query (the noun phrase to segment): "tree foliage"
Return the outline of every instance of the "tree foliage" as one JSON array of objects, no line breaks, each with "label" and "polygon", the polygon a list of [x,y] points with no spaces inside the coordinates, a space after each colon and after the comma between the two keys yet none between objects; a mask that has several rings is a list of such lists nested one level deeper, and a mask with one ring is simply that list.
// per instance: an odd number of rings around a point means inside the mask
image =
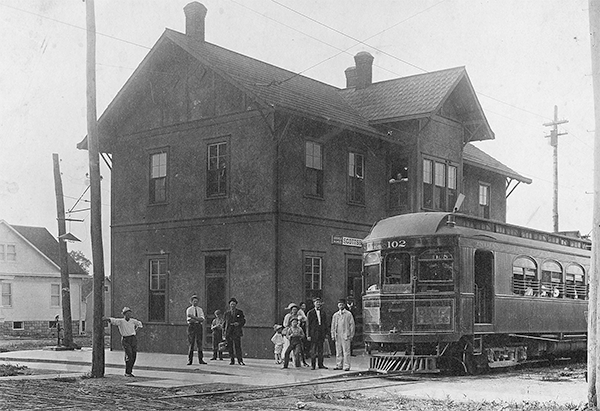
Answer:
[{"label": "tree foliage", "polygon": [[91,265],[91,261],[84,255],[84,253],[78,250],[72,250],[68,252],[70,256],[74,261],[78,263],[81,268],[88,274],[89,274],[89,269]]}]

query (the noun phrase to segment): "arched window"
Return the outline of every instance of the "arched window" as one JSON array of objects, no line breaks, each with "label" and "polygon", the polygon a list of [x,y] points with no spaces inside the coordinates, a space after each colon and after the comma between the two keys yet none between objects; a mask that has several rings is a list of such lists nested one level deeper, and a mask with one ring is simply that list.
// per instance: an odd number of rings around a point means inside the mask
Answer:
[{"label": "arched window", "polygon": [[523,256],[517,258],[513,263],[513,284],[512,286],[514,294],[529,296],[539,295],[540,288],[537,278],[537,266],[535,262],[532,258]]},{"label": "arched window", "polygon": [[558,262],[549,260],[542,264],[541,289],[540,296],[545,297],[560,298],[564,297],[564,287],[562,267]]},{"label": "arched window", "polygon": [[566,276],[565,281],[566,297],[574,299],[587,299],[587,288],[585,282],[585,271],[583,267],[577,264],[572,264],[566,267]]}]

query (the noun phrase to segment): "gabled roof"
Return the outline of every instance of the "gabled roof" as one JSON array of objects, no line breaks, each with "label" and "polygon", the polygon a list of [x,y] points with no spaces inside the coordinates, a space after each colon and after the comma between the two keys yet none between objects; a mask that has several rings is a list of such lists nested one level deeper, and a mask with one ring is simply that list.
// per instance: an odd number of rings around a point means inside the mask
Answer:
[{"label": "gabled roof", "polygon": [[223,48],[207,42],[201,42],[181,33],[167,29],[164,36],[178,45],[202,63],[211,68],[224,77],[228,78],[269,106],[275,108],[284,108],[335,123],[371,134],[380,134],[343,98],[338,93],[338,88]]},{"label": "gabled roof", "polygon": [[466,74],[465,67],[458,67],[439,71],[404,77],[372,84],[368,87],[361,89],[345,89],[340,92],[365,117],[372,121],[376,121],[428,115],[436,110],[456,85]]},{"label": "gabled roof", "polygon": [[340,92],[361,115],[368,119],[371,124],[375,124],[415,118],[424,118],[440,112],[443,105],[455,91],[461,95],[465,105],[462,109],[465,116],[470,118],[464,120],[470,122],[478,132],[477,140],[494,139],[494,134],[489,125],[472,86],[464,67],[458,67],[404,77],[371,84],[370,86],[361,89],[349,88]]},{"label": "gabled roof", "polygon": [[[130,103],[126,101],[127,90],[134,86],[136,77],[140,76],[153,56],[160,55],[162,49],[168,47],[169,43],[176,45],[203,65],[235,85],[245,93],[255,98],[259,104],[266,108],[285,109],[303,114],[307,116],[335,124],[342,127],[376,136],[384,135],[373,127],[338,93],[340,89],[335,87],[232,51],[207,42],[200,42],[184,34],[171,30],[167,28],[149,54],[126,83],[99,119],[100,127],[112,124],[122,107]],[[79,144],[77,148],[88,148],[85,140]]]},{"label": "gabled roof", "polygon": [[[46,228],[38,227],[15,225],[11,225],[1,220],[0,222],[5,224],[20,236],[42,255],[53,263],[60,269],[59,250],[59,243]],[[68,272],[72,275],[87,275],[87,273],[68,255]]]},{"label": "gabled roof", "polygon": [[497,173],[502,175],[527,184],[532,183],[532,180],[519,174],[473,145],[469,143],[465,145],[463,152],[463,160],[465,164],[469,164],[473,166]]},{"label": "gabled roof", "polygon": [[[429,116],[436,113],[461,82],[466,83],[472,97],[478,117],[484,124],[489,136],[493,136],[472,88],[464,67],[460,67],[406,77],[375,83],[364,89],[341,89],[207,42],[198,41],[182,33],[166,29],[151,51],[129,79],[99,119],[100,127],[113,125],[122,108],[132,104],[127,99],[128,90],[133,88],[137,78],[144,75],[144,69],[164,50],[168,54],[170,45],[175,45],[186,52],[194,59],[238,87],[243,92],[251,96],[263,107],[286,110],[335,124],[342,127],[376,136],[385,137],[383,133],[375,128],[375,124],[386,121]],[[77,146],[86,149],[87,145],[84,141]]]}]

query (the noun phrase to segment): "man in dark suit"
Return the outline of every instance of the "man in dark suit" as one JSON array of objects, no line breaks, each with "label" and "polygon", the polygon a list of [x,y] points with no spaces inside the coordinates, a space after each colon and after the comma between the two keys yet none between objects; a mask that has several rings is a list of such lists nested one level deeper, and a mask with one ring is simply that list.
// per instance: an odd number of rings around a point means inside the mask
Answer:
[{"label": "man in dark suit", "polygon": [[230,365],[234,365],[236,357],[239,365],[245,365],[243,361],[241,345],[241,338],[243,334],[242,329],[246,322],[243,311],[236,308],[238,301],[234,298],[230,298],[229,303],[230,309],[224,314],[224,323],[225,337],[227,341],[230,358]]},{"label": "man in dark suit", "polygon": [[327,320],[328,316],[322,308],[323,303],[320,297],[313,298],[314,306],[307,314],[307,338],[310,342],[311,346],[311,368],[314,370],[318,358],[318,366],[321,370],[327,368],[323,363],[323,347],[325,339],[329,330],[329,324]]}]

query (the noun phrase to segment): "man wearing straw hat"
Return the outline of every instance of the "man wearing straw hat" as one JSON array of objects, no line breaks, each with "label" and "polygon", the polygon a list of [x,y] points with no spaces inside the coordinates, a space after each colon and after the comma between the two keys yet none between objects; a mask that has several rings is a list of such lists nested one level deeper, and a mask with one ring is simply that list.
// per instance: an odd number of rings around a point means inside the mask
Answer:
[{"label": "man wearing straw hat", "polygon": [[133,367],[135,363],[137,355],[137,345],[136,330],[143,327],[142,323],[139,320],[132,318],[132,310],[128,307],[124,307],[122,311],[124,318],[117,318],[109,317],[103,319],[113,325],[117,326],[122,337],[122,344],[125,355],[125,377],[135,377],[132,373]]}]

